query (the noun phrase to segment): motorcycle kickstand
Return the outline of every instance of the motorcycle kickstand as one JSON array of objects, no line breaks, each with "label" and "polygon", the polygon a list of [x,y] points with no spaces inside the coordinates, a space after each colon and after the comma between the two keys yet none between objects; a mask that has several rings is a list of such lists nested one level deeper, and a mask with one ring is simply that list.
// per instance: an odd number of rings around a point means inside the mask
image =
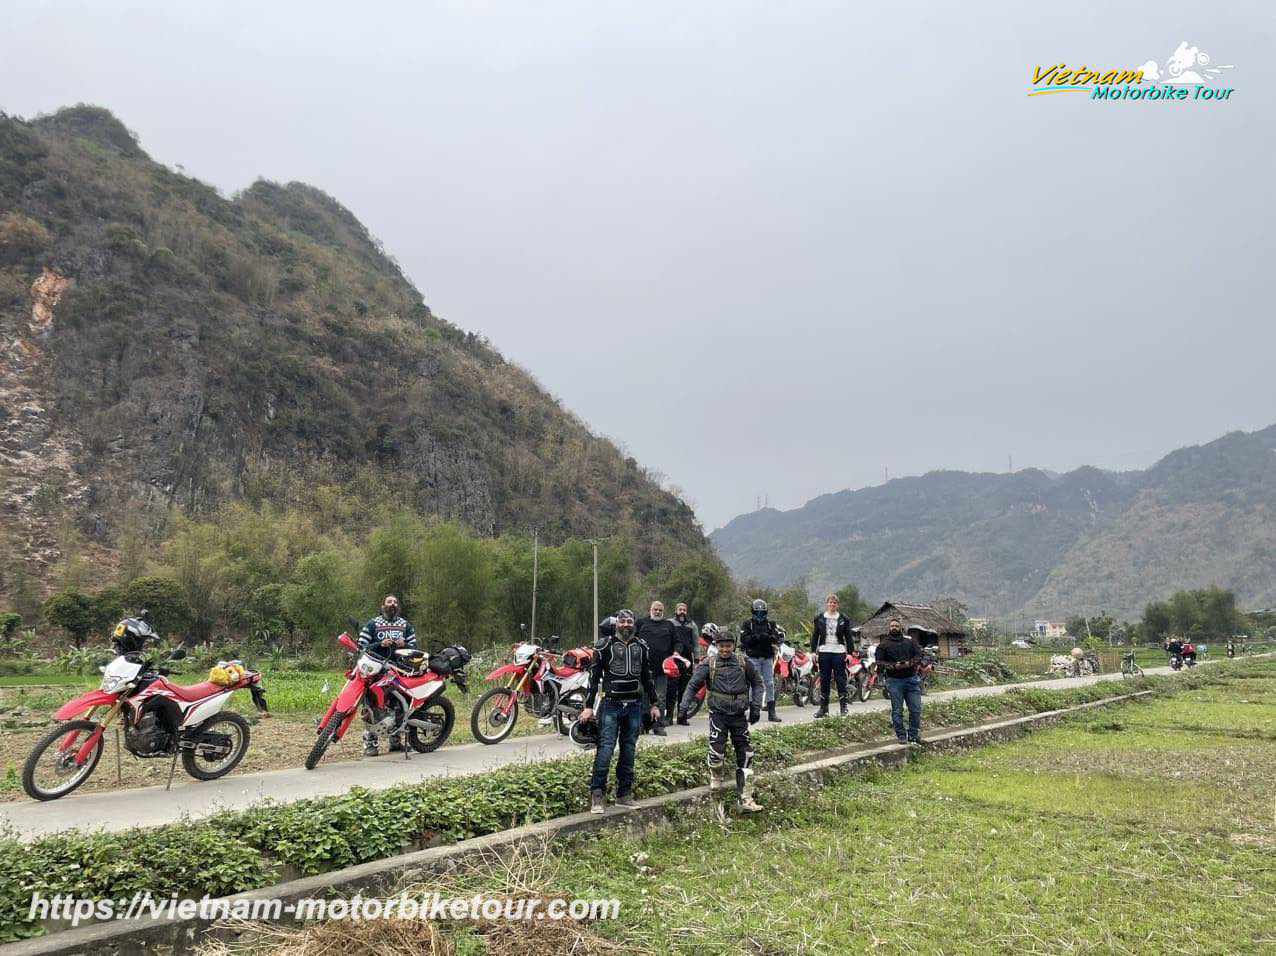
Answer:
[{"label": "motorcycle kickstand", "polygon": [[167,792],[170,788],[174,777],[176,764],[178,757],[178,751],[175,749],[170,766],[170,771],[165,789]]}]

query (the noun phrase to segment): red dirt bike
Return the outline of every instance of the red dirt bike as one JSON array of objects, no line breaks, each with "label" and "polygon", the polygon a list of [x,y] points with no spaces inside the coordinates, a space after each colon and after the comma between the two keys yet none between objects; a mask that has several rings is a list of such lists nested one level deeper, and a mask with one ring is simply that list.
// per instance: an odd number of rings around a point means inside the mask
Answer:
[{"label": "red dirt bike", "polygon": [[815,661],[813,655],[802,649],[797,649],[783,640],[778,648],[774,666],[777,696],[790,695],[796,706],[801,707],[818,697],[818,675],[815,671]]},{"label": "red dirt bike", "polygon": [[313,770],[330,745],[344,737],[356,715],[361,715],[368,730],[389,737],[404,735],[411,749],[421,753],[433,752],[446,741],[454,725],[455,715],[452,703],[444,694],[449,678],[463,692],[467,691],[465,668],[471,657],[462,645],[453,645],[434,655],[413,649],[397,649],[384,656],[361,648],[347,632],[337,638],[338,643],[353,655],[353,664],[346,673],[347,682],[319,722],[316,741],[305,761],[306,770]]},{"label": "red dirt bike", "polygon": [[884,680],[879,675],[875,661],[876,645],[871,645],[865,650],[853,650],[846,655],[847,677],[849,685],[854,688],[854,693],[860,702],[867,701],[873,690],[880,689],[884,698],[887,696]]},{"label": "red dirt bike", "polygon": [[[103,752],[105,730],[118,720],[125,748],[137,758],[171,757],[169,786],[179,755],[185,771],[196,780],[211,781],[226,775],[239,764],[247,750],[251,736],[248,723],[240,714],[223,710],[235,690],[248,689],[258,710],[268,710],[259,674],[236,663],[234,671],[218,668],[227,681],[180,685],[169,680],[167,671],[142,654],[146,644],[159,637],[139,619],[128,619],[116,627],[117,637],[127,625],[141,630],[142,639],[102,668],[101,687],[66,703],[53,716],[61,723],[36,743],[23,768],[22,783],[29,797],[46,802],[67,795],[84,783],[93,772]],[[185,657],[185,649],[177,648],[165,660],[174,661]]]},{"label": "red dirt bike", "polygon": [[[529,642],[521,642],[513,646],[511,662],[495,669],[485,677],[486,681],[502,681],[501,685],[488,690],[476,702],[471,715],[471,730],[476,740],[489,745],[501,742],[511,734],[517,723],[520,705],[527,706],[530,712],[543,722],[556,721],[560,734],[570,730],[570,714],[558,712],[560,702],[579,712],[584,700],[592,649],[580,648],[561,656],[550,648]],[[550,647],[557,645],[559,639],[553,636]]]}]

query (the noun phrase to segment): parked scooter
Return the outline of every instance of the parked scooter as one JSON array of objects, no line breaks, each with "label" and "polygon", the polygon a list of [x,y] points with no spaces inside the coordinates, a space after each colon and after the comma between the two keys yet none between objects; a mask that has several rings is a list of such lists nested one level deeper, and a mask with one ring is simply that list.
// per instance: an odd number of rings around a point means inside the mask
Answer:
[{"label": "parked scooter", "polygon": [[[24,764],[22,779],[25,792],[34,799],[45,801],[65,796],[83,784],[92,774],[102,754],[105,730],[118,720],[125,748],[137,758],[171,757],[169,786],[179,757],[186,772],[198,781],[216,780],[238,766],[250,743],[249,723],[239,714],[223,709],[235,690],[248,689],[259,711],[268,709],[259,674],[234,661],[217,665],[206,682],[183,686],[168,680],[169,672],[144,654],[147,645],[160,641],[145,610],[137,617],[118,622],[111,639],[118,656],[103,668],[101,686],[63,705],[53,716],[60,724],[38,741]],[[187,656],[180,647],[167,654],[166,661],[177,661]]]},{"label": "parked scooter", "polygon": [[[405,736],[410,749],[424,754],[443,745],[453,728],[455,716],[453,705],[444,693],[449,678],[463,692],[468,690],[464,668],[472,657],[462,645],[451,645],[433,656],[416,649],[399,648],[386,657],[361,648],[347,631],[338,636],[337,642],[353,655],[353,664],[346,673],[346,683],[318,724],[316,741],[305,761],[306,770],[313,770],[329,747],[343,738],[357,715],[361,715],[367,729],[381,736],[394,737]],[[405,759],[409,756],[408,748],[404,748]]]}]

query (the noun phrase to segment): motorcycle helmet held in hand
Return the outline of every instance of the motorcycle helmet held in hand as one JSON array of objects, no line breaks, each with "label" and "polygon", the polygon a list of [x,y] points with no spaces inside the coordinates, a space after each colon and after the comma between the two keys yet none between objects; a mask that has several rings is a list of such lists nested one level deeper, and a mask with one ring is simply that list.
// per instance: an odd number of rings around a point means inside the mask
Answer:
[{"label": "motorcycle helmet held in hand", "polygon": [[599,724],[597,720],[582,721],[577,718],[572,724],[569,730],[569,736],[573,743],[584,749],[596,748],[599,741]]},{"label": "motorcycle helmet held in hand", "polygon": [[679,654],[675,653],[666,658],[662,665],[663,673],[670,679],[680,679],[690,667],[690,662],[685,658]]}]

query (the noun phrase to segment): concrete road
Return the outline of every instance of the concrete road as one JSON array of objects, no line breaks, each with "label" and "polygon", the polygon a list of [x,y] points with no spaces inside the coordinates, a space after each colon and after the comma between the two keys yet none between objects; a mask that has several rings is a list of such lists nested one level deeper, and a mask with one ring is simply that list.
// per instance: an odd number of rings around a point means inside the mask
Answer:
[{"label": "concrete road", "polygon": [[[139,826],[152,827],[187,819],[194,820],[227,810],[241,810],[264,802],[287,803],[310,798],[344,794],[355,786],[377,790],[438,777],[474,774],[507,765],[551,760],[582,752],[566,738],[552,732],[529,737],[513,738],[496,745],[468,744],[443,748],[431,754],[413,754],[408,760],[399,754],[319,765],[313,772],[300,767],[231,776],[212,782],[195,782],[179,772],[171,788],[149,787],[107,792],[74,793],[59,800],[44,803],[27,801],[0,804],[0,825],[27,841],[67,829],[117,831]],[[1015,688],[1067,688],[1110,680],[1121,681],[1120,673],[1077,678],[1054,679],[1016,684],[972,687],[928,695],[927,701],[1000,694]],[[702,713],[688,727],[672,726],[667,737],[644,736],[640,746],[656,746],[706,735],[708,718]],[[815,707],[789,707],[780,708],[785,723],[800,723],[812,720]],[[888,702],[879,698],[851,705],[851,714],[888,709]],[[113,753],[105,752],[96,774],[112,774]],[[1172,673],[1168,667],[1148,668],[1148,674]],[[468,712],[458,705],[458,720],[468,720]],[[357,735],[351,735],[342,746],[358,745]],[[768,724],[764,715],[758,729],[779,725]]]}]

